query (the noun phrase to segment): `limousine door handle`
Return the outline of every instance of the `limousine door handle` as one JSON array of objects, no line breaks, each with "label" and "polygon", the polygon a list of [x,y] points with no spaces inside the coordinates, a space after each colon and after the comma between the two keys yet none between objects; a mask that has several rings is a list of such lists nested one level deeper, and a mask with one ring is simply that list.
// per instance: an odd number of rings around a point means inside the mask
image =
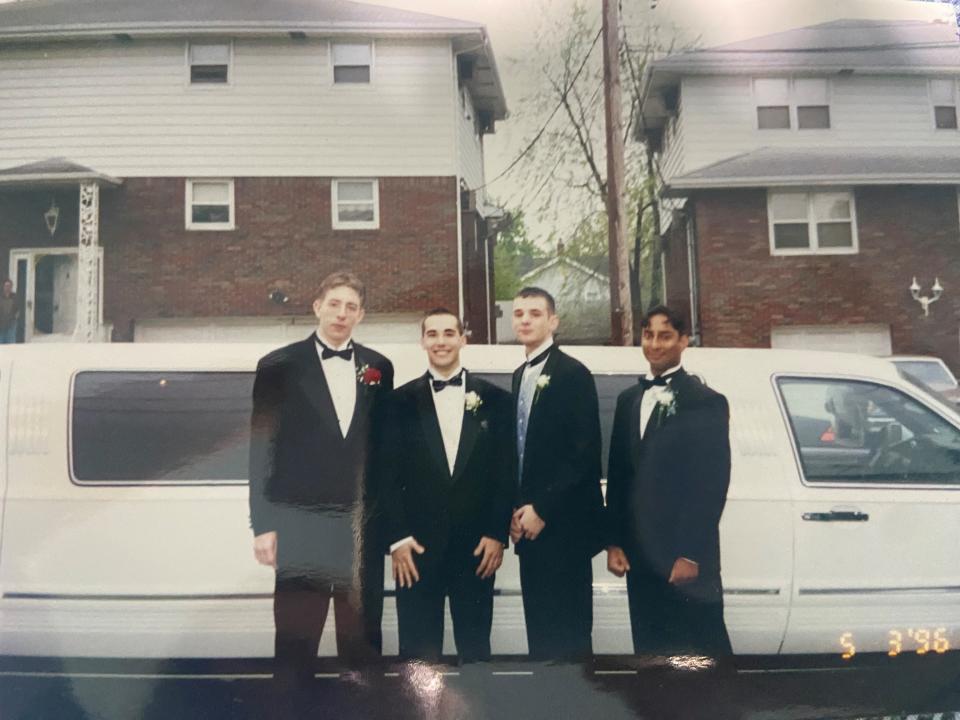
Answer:
[{"label": "limousine door handle", "polygon": [[803,513],[802,518],[805,521],[822,522],[865,522],[869,520],[869,514],[853,509],[848,510],[832,510],[828,512],[813,512]]}]

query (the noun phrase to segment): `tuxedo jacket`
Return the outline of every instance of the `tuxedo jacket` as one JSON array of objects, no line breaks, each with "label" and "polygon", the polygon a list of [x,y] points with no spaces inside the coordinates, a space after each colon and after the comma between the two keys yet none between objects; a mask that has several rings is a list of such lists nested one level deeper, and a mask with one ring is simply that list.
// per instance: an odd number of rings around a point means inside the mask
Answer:
[{"label": "tuxedo jacket", "polygon": [[[272,352],[259,361],[254,384],[250,455],[250,516],[254,535],[283,530],[293,516],[288,510],[305,511],[319,515],[351,512],[367,493],[365,477],[371,416],[379,399],[393,387],[393,366],[385,357],[354,342],[354,362],[358,379],[355,409],[346,438],[342,435],[313,334],[307,338]],[[369,384],[371,372],[363,379],[360,372],[366,367],[380,372],[379,384]],[[302,511],[294,516],[305,517]]]},{"label": "tuxedo jacket", "polygon": [[[603,546],[600,528],[603,503],[601,487],[601,434],[597,393],[592,373],[582,364],[553,345],[544,364],[540,378],[548,377],[550,383],[536,392],[528,418],[523,467],[518,469],[519,483],[519,505],[531,504],[547,525],[534,542],[592,556]],[[513,374],[513,439],[516,447],[517,408],[524,367],[520,366]],[[517,549],[522,555],[526,541],[521,540]]]},{"label": "tuxedo jacket", "polygon": [[483,535],[507,543],[515,490],[511,453],[510,396],[503,390],[466,372],[465,393],[475,392],[482,402],[475,412],[464,409],[460,441],[452,475],[448,464],[428,373],[389,394],[378,426],[377,483],[381,493],[386,546],[411,535],[438,559],[448,548],[471,553]]},{"label": "tuxedo jacket", "polygon": [[724,506],[730,477],[729,416],[727,399],[680,368],[669,382],[677,406],[674,414],[663,414],[663,421],[655,427],[655,414],[651,416],[642,440],[640,436],[640,406],[644,391],[640,384],[622,392],[618,398],[610,446],[607,493],[607,544],[624,548],[634,570],[648,571],[666,579],[678,556],[698,562],[701,579],[713,579],[718,589],[720,572],[719,523]]}]

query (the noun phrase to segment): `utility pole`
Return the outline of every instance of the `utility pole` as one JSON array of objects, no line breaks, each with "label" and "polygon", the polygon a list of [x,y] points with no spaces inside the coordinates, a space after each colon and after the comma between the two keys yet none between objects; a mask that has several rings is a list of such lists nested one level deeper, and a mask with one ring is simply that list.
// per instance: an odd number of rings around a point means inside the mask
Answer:
[{"label": "utility pole", "polygon": [[633,346],[633,327],[628,258],[626,243],[626,220],[623,202],[624,168],[624,149],[619,68],[619,0],[603,0],[604,99],[605,104],[607,161],[606,206],[608,219],[609,262],[610,278],[612,343],[616,345]]}]

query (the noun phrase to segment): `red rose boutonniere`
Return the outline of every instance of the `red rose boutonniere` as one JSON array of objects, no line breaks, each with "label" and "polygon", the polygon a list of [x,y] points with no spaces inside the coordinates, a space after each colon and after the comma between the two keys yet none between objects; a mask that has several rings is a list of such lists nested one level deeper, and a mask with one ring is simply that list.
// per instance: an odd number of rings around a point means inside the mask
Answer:
[{"label": "red rose boutonniere", "polygon": [[382,374],[380,370],[365,364],[358,368],[357,376],[359,384],[370,386],[378,386],[381,382],[382,378]]}]

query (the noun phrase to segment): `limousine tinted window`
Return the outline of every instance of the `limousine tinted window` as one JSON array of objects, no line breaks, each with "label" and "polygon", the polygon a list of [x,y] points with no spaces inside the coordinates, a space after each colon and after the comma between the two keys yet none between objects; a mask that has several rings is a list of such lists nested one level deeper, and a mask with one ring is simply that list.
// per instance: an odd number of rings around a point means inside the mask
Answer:
[{"label": "limousine tinted window", "polygon": [[122,483],[243,481],[247,474],[253,372],[81,372],[74,379],[71,433],[72,475],[76,481]]},{"label": "limousine tinted window", "polygon": [[847,482],[916,484],[960,484],[960,431],[934,412],[897,390],[868,382],[793,378],[778,380],[789,418],[806,480],[812,483],[836,481]]}]

